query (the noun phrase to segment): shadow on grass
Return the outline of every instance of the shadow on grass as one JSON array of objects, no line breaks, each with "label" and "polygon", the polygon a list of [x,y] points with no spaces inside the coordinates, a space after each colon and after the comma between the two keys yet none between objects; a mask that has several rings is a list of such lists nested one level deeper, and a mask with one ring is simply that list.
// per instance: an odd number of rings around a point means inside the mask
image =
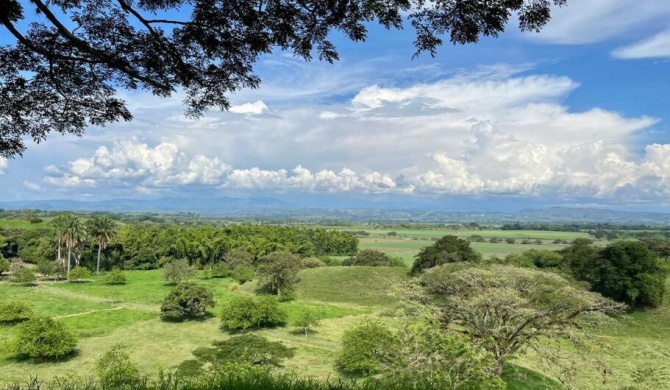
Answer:
[{"label": "shadow on grass", "polygon": [[307,336],[319,334],[320,333],[313,329],[306,329],[298,328],[290,331],[289,332],[290,334],[298,336]]},{"label": "shadow on grass", "polygon": [[58,363],[65,362],[80,356],[80,351],[77,349],[68,354],[57,357],[31,357],[25,354],[19,354],[6,358],[6,360],[11,362],[18,363],[22,363],[38,365],[45,363]]}]

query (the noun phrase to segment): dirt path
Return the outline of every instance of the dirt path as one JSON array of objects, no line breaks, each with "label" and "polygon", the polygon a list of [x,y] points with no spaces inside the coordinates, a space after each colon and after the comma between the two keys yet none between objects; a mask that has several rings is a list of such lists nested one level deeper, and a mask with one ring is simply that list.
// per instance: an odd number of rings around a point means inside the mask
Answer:
[{"label": "dirt path", "polygon": [[86,312],[76,313],[67,315],[57,316],[53,318],[57,318],[55,319],[64,318],[73,317],[86,315],[99,312],[110,311],[122,309],[124,308],[120,306],[112,308],[108,309],[92,310]]},{"label": "dirt path", "polygon": [[105,298],[88,295],[75,292],[62,288],[57,288],[44,284],[40,284],[37,288],[41,291],[53,295],[78,299],[97,303],[110,304],[115,306],[114,309],[126,308],[135,310],[151,312],[159,312],[161,308],[157,305],[152,305],[129,302],[125,302],[118,300],[113,301],[108,298]]}]

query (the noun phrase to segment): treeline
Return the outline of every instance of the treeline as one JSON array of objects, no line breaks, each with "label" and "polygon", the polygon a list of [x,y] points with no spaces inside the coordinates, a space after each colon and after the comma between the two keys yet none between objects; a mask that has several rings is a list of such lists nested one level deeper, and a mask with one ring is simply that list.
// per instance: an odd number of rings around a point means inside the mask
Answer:
[{"label": "treeline", "polygon": [[[337,256],[351,256],[356,254],[358,249],[358,239],[346,233],[324,229],[262,225],[234,225],[225,227],[205,226],[180,226],[165,224],[133,223],[118,227],[115,238],[109,242],[103,251],[102,266],[108,269],[119,267],[126,269],[154,269],[173,259],[185,259],[192,265],[200,267],[216,263],[225,259],[226,254],[233,249],[242,249],[256,259],[277,251],[286,251],[303,257],[332,255]],[[0,254],[7,259],[19,257],[24,261],[36,264],[57,259],[58,255],[58,240],[55,227],[31,229],[0,229]],[[73,260],[77,265],[92,266],[96,261],[98,245],[93,237],[83,237],[73,249]]]}]

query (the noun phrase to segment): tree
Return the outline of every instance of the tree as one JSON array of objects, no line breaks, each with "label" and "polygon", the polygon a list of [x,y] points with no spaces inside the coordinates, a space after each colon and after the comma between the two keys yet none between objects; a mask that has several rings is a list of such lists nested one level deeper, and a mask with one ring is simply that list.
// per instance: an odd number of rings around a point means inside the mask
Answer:
[{"label": "tree", "polygon": [[592,290],[618,301],[627,303],[632,306],[658,306],[662,304],[665,291],[665,284],[667,271],[662,267],[654,254],[643,243],[631,241],[621,241],[609,245],[600,251],[597,256],[586,259],[591,261],[585,265],[590,267],[591,271],[585,280],[591,283]]},{"label": "tree", "polygon": [[207,307],[215,307],[215,302],[213,298],[213,294],[204,287],[189,283],[180,283],[176,288],[172,290],[164,300],[161,306],[161,319],[168,321],[181,321],[189,319],[194,319],[203,318],[206,314]]},{"label": "tree", "polygon": [[283,360],[292,358],[295,355],[294,348],[285,347],[281,342],[269,341],[264,337],[247,333],[246,335],[235,336],[223,341],[215,341],[212,343],[213,347],[207,348],[198,348],[192,352],[196,360],[185,361],[178,368],[187,367],[191,370],[194,365],[200,370],[215,373],[220,372],[229,365],[233,364],[239,366],[247,364],[261,366],[280,367]]},{"label": "tree", "polygon": [[[0,23],[14,42],[0,49],[0,88],[0,156],[9,157],[22,154],[26,147],[23,137],[28,136],[39,143],[52,131],[81,135],[87,126],[133,119],[124,101],[115,96],[116,89],[143,89],[161,97],[171,96],[178,90],[184,91],[187,116],[199,116],[209,107],[229,108],[227,95],[240,89],[259,87],[260,79],[252,70],[259,57],[279,48],[308,61],[315,54],[322,60],[333,62],[339,58],[336,48],[329,39],[333,31],[340,31],[352,41],[364,41],[367,36],[367,22],[376,21],[385,27],[399,29],[409,22],[416,31],[416,54],[427,51],[433,56],[445,37],[454,44],[476,43],[483,36],[498,36],[512,17],[518,19],[520,30],[537,32],[550,20],[551,2],[547,0],[500,0],[481,2],[450,0],[431,2],[420,0],[277,1],[239,0],[213,3],[209,1],[121,0],[106,2],[63,0],[52,2],[37,0],[26,3],[16,0],[3,0]],[[26,20],[35,12],[43,16],[30,24]],[[568,0],[552,0],[555,5],[564,5]]]},{"label": "tree", "polygon": [[60,264],[61,260],[61,250],[65,241],[66,230],[66,226],[68,218],[68,215],[59,215],[52,220],[51,223],[53,225],[56,236],[57,244],[57,260]]},{"label": "tree", "polygon": [[117,236],[115,222],[107,216],[99,216],[90,221],[89,230],[90,233],[95,240],[98,246],[97,259],[96,274],[100,274],[100,263],[101,251],[107,248],[109,241]]},{"label": "tree", "polygon": [[299,280],[298,273],[301,269],[302,265],[301,260],[299,257],[288,252],[274,252],[262,258],[257,270],[260,281],[266,290],[280,296],[283,294],[288,294]]},{"label": "tree", "polygon": [[223,305],[221,317],[221,328],[225,330],[233,332],[253,328],[257,328],[282,326],[286,323],[287,313],[279,307],[277,299],[270,296],[265,296],[256,298],[247,296],[238,296]]},{"label": "tree", "polygon": [[294,320],[292,325],[302,332],[306,335],[310,332],[312,328],[319,325],[319,317],[316,312],[309,310],[303,311],[299,313],[296,319]]},{"label": "tree", "polygon": [[71,255],[72,249],[85,239],[86,235],[86,228],[80,219],[74,215],[67,215],[64,221],[63,229],[64,229],[63,237],[64,243],[68,250],[67,271],[67,275],[69,275],[71,268]]},{"label": "tree", "polygon": [[10,262],[2,256],[1,252],[0,255],[0,276],[2,276],[2,274],[8,271],[9,271]]},{"label": "tree", "polygon": [[467,266],[462,263],[437,267],[424,273],[418,281],[410,282],[404,295],[412,302],[420,304],[432,313],[432,318],[441,323],[442,327],[451,331],[466,334],[492,354],[496,363],[496,374],[501,375],[506,361],[527,347],[540,350],[543,345],[542,340],[563,340],[585,342],[590,336],[579,333],[589,331],[580,320],[589,317],[595,324],[600,314],[620,313],[626,306],[613,301],[598,294],[580,289],[556,274],[530,269],[499,265],[485,266]]},{"label": "tree", "polygon": [[374,374],[381,372],[384,366],[388,364],[392,361],[391,352],[397,345],[394,334],[387,328],[378,322],[370,321],[346,331],[342,338],[342,347],[338,356],[337,361],[338,366],[346,373],[367,375]]},{"label": "tree", "polygon": [[72,354],[76,348],[76,339],[66,328],[63,324],[49,317],[39,316],[35,316],[19,325],[16,333],[17,337],[14,344],[14,350],[18,355],[32,358],[38,362],[54,359],[62,359]]},{"label": "tree", "polygon": [[186,260],[182,259],[183,260],[173,260],[167,263],[163,267],[163,277],[166,283],[172,283],[177,284],[181,282],[186,281],[193,278],[197,275],[197,271],[190,266]]},{"label": "tree", "polygon": [[103,388],[124,388],[131,385],[139,379],[139,368],[130,358],[125,346],[121,344],[115,344],[95,362],[95,368],[96,374],[100,383]]},{"label": "tree", "polygon": [[389,266],[391,262],[390,256],[385,253],[378,250],[372,249],[364,249],[359,251],[351,265],[356,266]]},{"label": "tree", "polygon": [[448,235],[441,238],[432,245],[422,249],[416,256],[411,271],[413,274],[417,274],[427,269],[443,264],[461,262],[477,263],[481,261],[481,255],[470,247],[470,242],[466,240],[460,239],[455,236]]}]

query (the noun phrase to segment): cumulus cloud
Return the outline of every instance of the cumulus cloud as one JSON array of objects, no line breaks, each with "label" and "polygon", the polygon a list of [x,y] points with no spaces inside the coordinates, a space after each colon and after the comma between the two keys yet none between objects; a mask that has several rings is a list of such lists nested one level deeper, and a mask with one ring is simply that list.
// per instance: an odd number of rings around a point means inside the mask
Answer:
[{"label": "cumulus cloud", "polygon": [[264,102],[259,100],[260,101],[250,102],[238,105],[232,105],[229,110],[230,112],[240,114],[244,114],[259,115],[268,110],[267,106]]},{"label": "cumulus cloud", "polygon": [[630,45],[615,50],[612,54],[615,58],[626,59],[660,58],[670,58],[670,28],[653,36]]},{"label": "cumulus cloud", "polygon": [[346,100],[315,103],[277,105],[282,116],[261,115],[252,119],[245,115],[216,129],[217,120],[207,117],[203,121],[180,122],[178,127],[168,119],[150,125],[161,130],[155,137],[148,130],[141,141],[133,138],[112,142],[66,164],[46,166],[46,184],[62,187],[103,187],[126,188],[141,194],[154,194],[162,188],[194,185],[229,190],[283,192],[298,191],[322,193],[339,192],[373,194],[516,194],[532,196],[584,197],[644,199],[665,196],[670,192],[670,145],[650,145],[640,154],[631,150],[630,136],[656,125],[657,120],[649,117],[629,117],[595,107],[584,111],[575,111],[564,104],[564,98],[579,88],[579,83],[567,77],[543,74],[527,74],[529,66],[489,66],[437,80],[400,86],[386,83],[373,83],[359,89]]},{"label": "cumulus cloud", "polygon": [[208,158],[202,155],[188,156],[179,150],[178,146],[174,143],[164,142],[152,147],[135,139],[124,141],[118,141],[110,149],[106,146],[102,146],[97,149],[92,157],[75,159],[64,168],[49,166],[45,168],[47,182],[56,186],[65,187],[95,186],[100,182],[110,185],[135,186],[190,185],[194,184],[209,185],[216,185],[231,167],[216,158]]},{"label": "cumulus cloud", "polygon": [[39,184],[26,180],[21,184],[24,186],[24,187],[34,191],[38,191],[42,190],[41,186]]}]

